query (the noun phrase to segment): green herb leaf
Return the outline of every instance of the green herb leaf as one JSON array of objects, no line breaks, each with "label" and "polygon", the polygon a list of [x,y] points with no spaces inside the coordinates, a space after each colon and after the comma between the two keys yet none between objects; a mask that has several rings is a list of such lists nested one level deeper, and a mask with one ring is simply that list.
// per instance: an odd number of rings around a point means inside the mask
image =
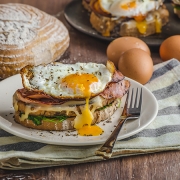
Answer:
[{"label": "green herb leaf", "polygon": [[111,106],[113,104],[111,103],[109,104],[97,109],[98,111],[103,110],[106,108]]},{"label": "green herb leaf", "polygon": [[62,115],[52,117],[38,116],[30,115],[29,114],[28,119],[33,121],[35,125],[41,125],[42,124],[42,120],[45,121],[54,122],[59,121],[57,122],[62,122],[68,118],[68,116]]},{"label": "green herb leaf", "polygon": [[68,118],[68,116],[62,115],[58,115],[60,116],[48,117],[43,117],[44,122],[45,121],[49,121],[53,122],[57,121],[62,122]]},{"label": "green herb leaf", "polygon": [[174,8],[178,10],[180,10],[180,5],[175,5]]},{"label": "green herb leaf", "polygon": [[[113,102],[109,104],[97,109],[97,111],[103,110],[107,108],[108,107],[112,106]],[[121,103],[121,100],[119,98],[118,101],[117,107],[119,108]]]},{"label": "green herb leaf", "polygon": [[118,99],[118,103],[117,107],[119,108],[121,104],[121,99]]},{"label": "green herb leaf", "polygon": [[30,115],[29,114],[28,119],[33,121],[35,125],[41,125],[42,123],[43,116],[36,116]]}]

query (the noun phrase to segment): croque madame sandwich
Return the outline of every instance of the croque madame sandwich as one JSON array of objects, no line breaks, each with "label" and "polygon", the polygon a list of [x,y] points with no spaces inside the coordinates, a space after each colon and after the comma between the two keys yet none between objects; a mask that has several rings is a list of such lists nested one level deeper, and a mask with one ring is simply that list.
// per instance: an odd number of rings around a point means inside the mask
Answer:
[{"label": "croque madame sandwich", "polygon": [[180,0],[172,0],[173,4],[174,12],[180,19]]},{"label": "croque madame sandwich", "polygon": [[79,135],[99,135],[103,133],[103,130],[95,124],[106,119],[110,118],[117,109],[120,103],[121,98],[126,94],[130,86],[130,82],[124,79],[122,73],[115,69],[114,64],[108,60],[106,65],[88,62],[90,63],[63,64],[57,62],[46,65],[32,66],[28,65],[21,69],[21,75],[24,88],[18,90],[14,93],[13,100],[13,104],[15,111],[15,121],[26,127],[42,130],[59,130],[57,131],[76,129]]},{"label": "croque madame sandwich", "polygon": [[[163,5],[163,0],[91,0],[90,3],[86,2],[86,10],[88,3],[91,10],[90,18],[90,22],[93,28],[104,36],[128,36],[143,37],[148,36],[155,33],[161,33],[162,26],[164,26],[169,20],[169,13],[164,4]],[[83,1],[83,5],[85,4]]]}]

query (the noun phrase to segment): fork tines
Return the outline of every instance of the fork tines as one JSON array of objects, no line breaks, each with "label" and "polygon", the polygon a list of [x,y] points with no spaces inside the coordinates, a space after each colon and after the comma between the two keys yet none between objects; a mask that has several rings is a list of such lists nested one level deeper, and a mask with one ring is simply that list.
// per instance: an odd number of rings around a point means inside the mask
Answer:
[{"label": "fork tines", "polygon": [[[129,103],[128,104],[128,110],[132,112],[133,111],[141,112],[139,111],[141,111],[142,99],[142,88],[137,88],[135,98],[134,97],[134,88],[132,88],[131,92],[131,96],[129,91],[128,96],[128,102],[129,102],[129,99],[130,99],[130,103]],[[133,102],[134,99],[134,104]],[[140,90],[140,94],[139,92]]]}]

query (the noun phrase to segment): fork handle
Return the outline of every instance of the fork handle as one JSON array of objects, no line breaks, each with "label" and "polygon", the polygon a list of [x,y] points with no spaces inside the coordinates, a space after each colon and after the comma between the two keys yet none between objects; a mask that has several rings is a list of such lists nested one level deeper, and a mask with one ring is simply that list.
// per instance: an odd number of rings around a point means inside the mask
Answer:
[{"label": "fork handle", "polygon": [[112,156],[112,151],[118,135],[123,125],[126,121],[128,118],[127,116],[127,118],[120,120],[118,124],[112,133],[106,141],[95,153],[96,155],[103,156],[103,158],[108,159]]}]

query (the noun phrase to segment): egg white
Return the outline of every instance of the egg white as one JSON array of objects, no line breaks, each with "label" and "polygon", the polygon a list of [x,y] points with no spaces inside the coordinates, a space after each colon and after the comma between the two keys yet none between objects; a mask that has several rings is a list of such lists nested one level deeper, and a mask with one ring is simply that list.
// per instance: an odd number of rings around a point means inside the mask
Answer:
[{"label": "egg white", "polygon": [[[132,17],[140,15],[145,15],[150,11],[155,10],[153,9],[158,9],[159,7],[163,2],[162,0],[143,0],[99,0],[100,6],[103,9],[107,12],[108,12],[112,15],[118,17]],[[135,2],[136,6],[134,7],[130,7],[127,9],[122,8],[124,4],[125,5],[128,5],[128,3],[133,3],[131,2]]]},{"label": "egg white", "polygon": [[40,91],[50,95],[54,97],[61,98],[83,98],[84,94],[80,91],[75,91],[69,87],[62,84],[61,81],[63,78],[71,74],[85,74],[87,73],[92,74],[96,76],[99,82],[95,82],[90,85],[90,92],[94,95],[95,95],[103,91],[108,83],[111,81],[112,77],[112,72],[110,72],[106,66],[102,64],[92,63],[85,63],[67,64],[57,63],[59,62],[56,63],[52,63],[47,65],[42,65],[30,67],[29,66],[25,67],[21,74],[23,81],[23,83],[24,87],[30,90]]}]

